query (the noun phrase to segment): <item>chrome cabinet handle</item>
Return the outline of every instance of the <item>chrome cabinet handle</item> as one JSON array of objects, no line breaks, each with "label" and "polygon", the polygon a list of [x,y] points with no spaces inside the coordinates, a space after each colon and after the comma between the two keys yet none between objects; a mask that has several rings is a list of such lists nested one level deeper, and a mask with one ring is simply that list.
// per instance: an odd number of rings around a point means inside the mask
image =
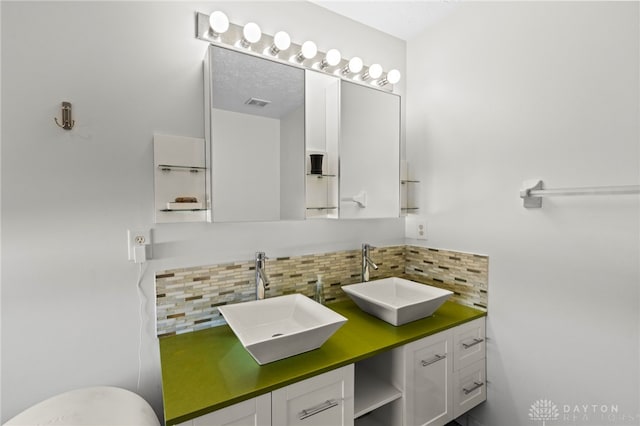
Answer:
[{"label": "chrome cabinet handle", "polygon": [[482,338],[474,338],[472,343],[462,343],[463,348],[466,349],[481,343],[485,340]]},{"label": "chrome cabinet handle", "polygon": [[299,420],[303,420],[307,418],[315,415],[319,413],[339,405],[339,401],[332,399],[330,399],[316,406],[306,409],[302,410],[299,414]]},{"label": "chrome cabinet handle", "polygon": [[465,395],[467,395],[472,392],[481,387],[485,384],[481,382],[475,382],[474,380],[474,386],[469,389],[465,388],[462,389]]},{"label": "chrome cabinet handle", "polygon": [[428,361],[424,360],[421,360],[421,364],[424,368],[425,367],[441,360],[446,358],[447,356],[446,354],[442,355],[436,354],[434,358]]}]

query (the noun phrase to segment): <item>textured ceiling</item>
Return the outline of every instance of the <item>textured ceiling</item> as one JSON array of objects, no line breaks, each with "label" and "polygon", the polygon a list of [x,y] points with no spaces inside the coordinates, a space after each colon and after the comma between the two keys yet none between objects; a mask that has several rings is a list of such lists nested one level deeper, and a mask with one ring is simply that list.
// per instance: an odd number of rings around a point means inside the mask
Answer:
[{"label": "textured ceiling", "polygon": [[[295,109],[302,106],[304,102],[304,70],[224,48],[213,46],[212,79],[213,107],[230,111],[279,119],[287,115]],[[249,98],[255,98],[271,101],[266,107],[260,107],[244,104]]]}]

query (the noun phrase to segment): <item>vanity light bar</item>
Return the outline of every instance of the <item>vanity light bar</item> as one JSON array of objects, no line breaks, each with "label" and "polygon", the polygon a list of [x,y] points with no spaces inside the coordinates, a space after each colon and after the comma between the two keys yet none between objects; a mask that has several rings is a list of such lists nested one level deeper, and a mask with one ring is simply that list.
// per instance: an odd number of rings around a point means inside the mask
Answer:
[{"label": "vanity light bar", "polygon": [[262,32],[257,24],[249,23],[243,26],[231,23],[223,12],[215,11],[211,16],[198,12],[196,22],[196,38],[217,45],[225,47],[301,67],[320,71],[362,84],[373,86],[381,90],[393,92],[393,87],[400,79],[400,72],[394,69],[385,73],[379,64],[365,66],[359,57],[343,58],[337,49],[331,49],[326,52],[318,51],[314,41],[306,41],[301,44],[293,43],[286,32],[280,31],[273,36]]}]

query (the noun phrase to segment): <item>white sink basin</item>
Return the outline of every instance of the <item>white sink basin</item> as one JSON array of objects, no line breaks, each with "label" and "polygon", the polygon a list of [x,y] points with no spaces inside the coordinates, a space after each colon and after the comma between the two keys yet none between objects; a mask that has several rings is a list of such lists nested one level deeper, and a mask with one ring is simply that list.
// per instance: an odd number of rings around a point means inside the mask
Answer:
[{"label": "white sink basin", "polygon": [[339,328],[348,320],[344,317],[303,295],[295,294],[223,306],[218,308],[230,327],[247,350],[260,365],[275,361],[318,348]]},{"label": "white sink basin", "polygon": [[395,326],[401,325],[430,316],[454,293],[450,291],[400,278],[393,277],[345,286],[341,287],[362,310]]}]

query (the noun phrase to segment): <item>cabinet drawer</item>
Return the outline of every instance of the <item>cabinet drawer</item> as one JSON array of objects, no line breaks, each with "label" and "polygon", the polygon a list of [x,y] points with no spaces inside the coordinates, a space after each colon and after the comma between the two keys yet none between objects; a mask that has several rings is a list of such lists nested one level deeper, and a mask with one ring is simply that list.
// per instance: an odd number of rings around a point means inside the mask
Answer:
[{"label": "cabinet drawer", "polygon": [[454,371],[464,368],[480,360],[485,358],[486,343],[485,328],[485,318],[483,317],[464,324],[454,329],[454,354],[453,367]]},{"label": "cabinet drawer", "polygon": [[177,426],[269,426],[271,423],[271,394],[268,393],[207,414],[179,425]]},{"label": "cabinet drawer", "polygon": [[354,366],[350,365],[293,384],[272,392],[272,420],[274,425],[305,425],[314,426],[334,425],[338,426],[347,425],[353,425],[354,405]]},{"label": "cabinet drawer", "polygon": [[454,417],[458,417],[477,405],[486,400],[486,365],[485,358],[471,365],[453,373],[454,383]]}]

